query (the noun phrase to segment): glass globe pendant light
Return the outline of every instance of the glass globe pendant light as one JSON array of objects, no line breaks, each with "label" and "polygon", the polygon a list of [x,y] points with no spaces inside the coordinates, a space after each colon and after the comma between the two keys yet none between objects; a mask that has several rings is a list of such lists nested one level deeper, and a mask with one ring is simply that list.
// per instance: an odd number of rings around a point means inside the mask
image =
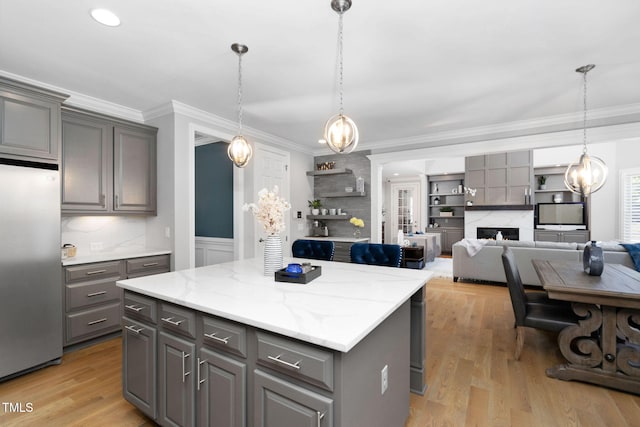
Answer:
[{"label": "glass globe pendant light", "polygon": [[240,167],[241,168],[247,165],[252,156],[252,148],[251,146],[242,134],[242,55],[248,51],[248,46],[236,43],[235,43],[231,45],[231,49],[238,55],[239,66],[238,77],[238,135],[232,138],[228,147],[227,154],[236,167]]},{"label": "glass globe pendant light", "polygon": [[339,88],[340,104],[339,113],[331,117],[326,123],[324,131],[324,139],[331,150],[337,153],[351,153],[356,147],[359,140],[359,135],[357,127],[353,120],[344,114],[343,107],[343,14],[350,9],[352,4],[351,0],[331,0],[331,8],[338,13],[339,17],[338,45],[339,67]]},{"label": "glass globe pendant light", "polygon": [[584,106],[583,125],[583,152],[577,160],[570,164],[565,173],[564,180],[565,186],[572,192],[579,194],[583,197],[587,197],[601,188],[607,179],[608,169],[603,160],[597,157],[588,155],[586,142],[587,140],[587,73],[595,67],[592,63],[578,68],[576,72],[583,73],[583,102]]}]

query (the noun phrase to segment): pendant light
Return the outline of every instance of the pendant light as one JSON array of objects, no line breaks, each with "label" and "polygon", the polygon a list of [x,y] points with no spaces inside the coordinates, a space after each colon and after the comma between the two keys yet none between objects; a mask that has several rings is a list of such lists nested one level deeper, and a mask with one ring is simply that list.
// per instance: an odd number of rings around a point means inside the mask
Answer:
[{"label": "pendant light", "polygon": [[340,102],[339,113],[331,117],[326,123],[324,131],[324,139],[331,150],[337,153],[351,153],[356,147],[359,140],[359,135],[357,127],[353,120],[344,114],[343,109],[343,14],[350,9],[352,4],[351,0],[332,0],[331,5],[332,9],[339,14],[338,48],[339,72],[339,90]]},{"label": "pendant light", "polygon": [[241,168],[247,165],[252,156],[252,148],[251,146],[242,134],[242,55],[248,51],[248,47],[245,45],[234,43],[230,47],[238,56],[239,69],[238,74],[238,135],[233,138],[230,143],[227,152],[229,157],[233,162],[235,166]]},{"label": "pendant light", "polygon": [[591,64],[576,68],[576,72],[583,73],[583,107],[584,112],[583,117],[583,151],[579,158],[571,164],[566,170],[564,179],[565,185],[570,191],[579,194],[583,197],[587,197],[601,188],[607,179],[608,169],[603,160],[597,157],[589,155],[587,151],[587,73],[593,69],[596,65]]}]

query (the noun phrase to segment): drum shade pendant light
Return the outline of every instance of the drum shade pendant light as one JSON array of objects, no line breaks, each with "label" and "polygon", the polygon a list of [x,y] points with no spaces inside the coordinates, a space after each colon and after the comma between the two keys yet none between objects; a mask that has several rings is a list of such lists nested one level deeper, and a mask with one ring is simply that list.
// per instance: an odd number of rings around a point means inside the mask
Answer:
[{"label": "drum shade pendant light", "polygon": [[236,43],[235,43],[231,45],[231,49],[238,55],[238,60],[239,64],[238,69],[238,135],[233,138],[230,143],[227,151],[229,158],[233,161],[234,165],[241,168],[247,165],[252,156],[252,148],[251,146],[242,134],[242,55],[248,51],[248,46]]},{"label": "drum shade pendant light", "polygon": [[590,64],[575,69],[575,71],[583,74],[583,107],[584,112],[583,117],[583,151],[579,158],[571,164],[570,164],[565,173],[564,181],[567,188],[573,192],[579,194],[583,197],[587,197],[601,188],[607,179],[608,169],[603,160],[597,157],[589,155],[587,151],[587,73],[593,69],[596,65]]},{"label": "drum shade pendant light", "polygon": [[339,14],[338,47],[339,75],[339,94],[340,100],[339,113],[328,120],[325,126],[324,133],[324,139],[331,150],[337,153],[351,153],[356,147],[359,140],[359,135],[357,127],[353,120],[344,114],[343,109],[343,14],[350,9],[352,3],[351,0],[331,0],[331,8]]}]

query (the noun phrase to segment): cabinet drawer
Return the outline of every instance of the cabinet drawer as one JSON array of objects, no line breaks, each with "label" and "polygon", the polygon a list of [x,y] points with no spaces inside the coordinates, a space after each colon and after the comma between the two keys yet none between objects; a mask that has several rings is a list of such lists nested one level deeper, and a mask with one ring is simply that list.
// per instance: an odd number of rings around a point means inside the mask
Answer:
[{"label": "cabinet drawer", "polygon": [[106,262],[87,264],[65,267],[65,280],[67,283],[80,280],[89,280],[107,277],[113,277],[120,278],[121,272],[121,261],[112,261],[110,262]]},{"label": "cabinet drawer", "polygon": [[152,298],[127,291],[124,292],[124,315],[152,323],[157,323],[157,302]]},{"label": "cabinet drawer", "polygon": [[112,300],[116,300],[120,299],[121,291],[115,284],[115,279],[107,279],[83,283],[72,284],[66,285],[66,308],[68,312],[77,309]]},{"label": "cabinet drawer", "polygon": [[116,302],[105,306],[95,308],[72,314],[66,315],[66,338],[67,342],[75,341],[81,338],[86,339],[104,334],[110,331],[116,331],[120,329],[120,302]]},{"label": "cabinet drawer", "polygon": [[206,316],[202,316],[203,328],[203,344],[211,346],[246,358],[246,329],[244,326],[235,324],[224,320]]},{"label": "cabinet drawer", "polygon": [[195,338],[195,328],[196,324],[195,319],[195,312],[191,310],[165,303],[161,303],[160,307],[159,322],[165,329],[180,333],[191,338]]},{"label": "cabinet drawer", "polygon": [[257,332],[258,358],[259,363],[330,391],[333,391],[334,382],[333,367],[333,354],[302,343],[264,333]]},{"label": "cabinet drawer", "polygon": [[127,275],[135,274],[136,276],[140,276],[147,272],[152,274],[169,271],[169,255],[161,255],[157,256],[130,259],[126,260],[126,269]]}]

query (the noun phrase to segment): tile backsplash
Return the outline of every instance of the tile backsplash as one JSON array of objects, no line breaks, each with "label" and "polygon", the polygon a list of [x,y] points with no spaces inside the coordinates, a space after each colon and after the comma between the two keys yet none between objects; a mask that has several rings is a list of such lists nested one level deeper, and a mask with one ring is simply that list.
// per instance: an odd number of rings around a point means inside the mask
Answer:
[{"label": "tile backsplash", "polygon": [[146,246],[146,219],[142,217],[90,216],[75,216],[71,217],[63,217],[61,223],[61,244],[69,243],[76,246],[78,255],[87,255],[98,252],[121,252],[136,250],[144,250]]}]

